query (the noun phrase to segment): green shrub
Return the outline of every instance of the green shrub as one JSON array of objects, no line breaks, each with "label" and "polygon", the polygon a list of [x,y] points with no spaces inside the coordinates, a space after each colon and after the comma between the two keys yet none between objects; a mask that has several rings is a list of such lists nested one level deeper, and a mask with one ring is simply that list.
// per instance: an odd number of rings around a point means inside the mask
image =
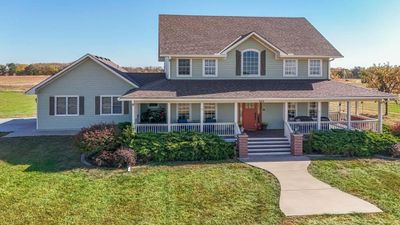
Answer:
[{"label": "green shrub", "polygon": [[313,132],[310,136],[310,144],[313,152],[316,152],[326,154],[330,154],[350,156],[371,156],[375,154],[389,154],[391,147],[398,141],[393,135],[386,133],[382,133],[382,134],[369,131],[365,131],[337,130],[330,130],[328,131],[323,131]]},{"label": "green shrub", "polygon": [[78,147],[82,152],[86,153],[93,154],[97,153],[101,151],[114,151],[118,146],[119,148],[118,138],[120,131],[116,125],[112,124],[108,124],[102,123],[104,124],[99,124],[86,128],[82,128],[80,132],[75,136],[75,142]]},{"label": "green shrub", "polygon": [[133,134],[128,127],[122,133],[121,144],[126,145],[135,150],[137,154],[138,159],[143,162],[152,161],[162,162],[171,161],[187,161],[210,160],[219,160],[233,158],[234,154],[234,147],[232,143],[228,143],[216,135],[194,132],[181,132],[161,133],[157,134],[153,133],[139,133]]}]

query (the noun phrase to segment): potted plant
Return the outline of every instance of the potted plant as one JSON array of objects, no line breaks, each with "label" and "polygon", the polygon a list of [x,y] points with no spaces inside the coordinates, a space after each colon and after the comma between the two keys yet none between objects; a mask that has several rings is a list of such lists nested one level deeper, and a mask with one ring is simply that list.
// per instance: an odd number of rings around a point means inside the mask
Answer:
[{"label": "potted plant", "polygon": [[262,129],[266,130],[268,126],[268,123],[267,122],[263,122],[262,125]]}]

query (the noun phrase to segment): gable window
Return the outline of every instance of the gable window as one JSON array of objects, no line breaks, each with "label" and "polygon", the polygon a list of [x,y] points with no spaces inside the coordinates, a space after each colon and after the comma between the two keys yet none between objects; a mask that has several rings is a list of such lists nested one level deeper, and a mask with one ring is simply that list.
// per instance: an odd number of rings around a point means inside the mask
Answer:
[{"label": "gable window", "polygon": [[217,105],[214,103],[204,103],[204,122],[216,122],[216,115]]},{"label": "gable window", "polygon": [[309,76],[322,76],[322,60],[318,59],[310,59],[309,62]]},{"label": "gable window", "polygon": [[259,52],[256,50],[247,50],[242,52],[242,75],[249,76],[257,76],[259,75],[260,67],[260,59]]},{"label": "gable window", "polygon": [[309,114],[310,117],[313,118],[317,118],[318,116],[318,109],[317,102],[309,102],[308,108]]},{"label": "gable window", "polygon": [[121,101],[118,100],[118,96],[101,96],[101,114],[104,115],[121,115],[123,111],[122,106],[123,105]]},{"label": "gable window", "polygon": [[189,121],[191,116],[190,114],[191,110],[191,105],[188,103],[178,103],[177,106],[177,117],[178,121]]},{"label": "gable window", "polygon": [[191,69],[192,63],[191,59],[178,59],[177,66],[177,75],[180,76],[191,76]]},{"label": "gable window", "polygon": [[78,96],[56,96],[55,99],[55,107],[56,107],[55,111],[55,115],[78,115],[79,100]]},{"label": "gable window", "polygon": [[217,60],[215,59],[204,59],[203,62],[203,76],[217,76]]},{"label": "gable window", "polygon": [[296,118],[297,112],[297,105],[298,104],[294,103],[289,102],[288,105],[288,120],[290,121],[294,121],[295,116]]},{"label": "gable window", "polygon": [[298,63],[297,59],[285,59],[283,63],[284,71],[283,77],[284,76],[288,77],[297,76],[298,67]]}]

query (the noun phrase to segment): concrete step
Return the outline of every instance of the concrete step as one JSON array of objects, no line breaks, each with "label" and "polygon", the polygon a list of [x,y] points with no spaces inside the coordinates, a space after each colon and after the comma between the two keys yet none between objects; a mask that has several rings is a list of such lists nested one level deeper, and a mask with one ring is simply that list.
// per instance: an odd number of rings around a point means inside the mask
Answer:
[{"label": "concrete step", "polygon": [[289,148],[273,148],[271,149],[261,148],[259,149],[250,149],[248,150],[249,154],[251,152],[268,152],[281,151],[285,151],[289,152],[292,150]]},{"label": "concrete step", "polygon": [[251,143],[252,145],[257,144],[287,144],[290,142],[287,140],[284,140],[280,141],[248,141],[249,146]]},{"label": "concrete step", "polygon": [[270,138],[262,137],[250,137],[249,136],[248,141],[284,141],[286,140],[287,142],[288,138],[284,137],[274,137]]},{"label": "concrete step", "polygon": [[248,156],[261,156],[276,155],[289,155],[292,153],[288,152],[264,152],[250,153],[249,151]]},{"label": "concrete step", "polygon": [[248,149],[250,150],[251,149],[256,149],[263,148],[268,149],[283,148],[289,148],[289,150],[291,146],[289,145],[291,144],[286,144],[282,145],[248,145]]}]

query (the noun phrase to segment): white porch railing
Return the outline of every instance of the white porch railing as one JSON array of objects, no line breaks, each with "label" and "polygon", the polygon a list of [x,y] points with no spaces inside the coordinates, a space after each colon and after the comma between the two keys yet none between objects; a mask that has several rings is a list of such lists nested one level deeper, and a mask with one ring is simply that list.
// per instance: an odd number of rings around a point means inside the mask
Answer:
[{"label": "white porch railing", "polygon": [[293,130],[292,128],[288,122],[286,121],[284,121],[284,136],[288,138],[288,139],[291,144],[291,134],[295,132]]},{"label": "white porch railing", "polygon": [[203,130],[200,123],[174,123],[170,124],[170,131],[168,128],[168,124],[136,124],[135,126],[136,132],[141,133],[147,132],[158,133],[171,131],[172,132],[186,132],[190,131],[210,133],[221,136],[235,136],[236,134],[240,134],[240,130],[237,124],[233,123],[225,122],[227,123],[203,123]]},{"label": "white porch railing", "polygon": [[[288,122],[289,125],[291,129],[295,132],[301,133],[304,134],[309,134],[313,131],[317,130],[318,126],[317,122],[315,121],[308,121],[306,122]],[[378,128],[379,124],[377,119],[371,119],[369,120],[360,120],[350,121],[350,128],[356,130],[367,130],[371,131],[378,132]],[[320,130],[341,129],[349,129],[348,125],[348,121],[321,121],[321,126]]]}]

